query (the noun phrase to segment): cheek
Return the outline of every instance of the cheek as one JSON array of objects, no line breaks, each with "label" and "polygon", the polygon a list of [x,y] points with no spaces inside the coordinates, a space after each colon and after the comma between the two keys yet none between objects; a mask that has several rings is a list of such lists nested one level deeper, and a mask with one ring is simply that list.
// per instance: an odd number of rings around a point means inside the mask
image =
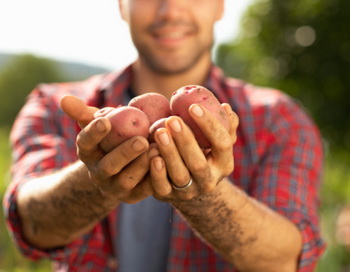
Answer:
[{"label": "cheek", "polygon": [[[129,25],[130,31],[130,32],[132,39],[135,42],[133,43],[138,43],[144,39],[143,37],[144,37],[147,32],[147,24],[144,18],[143,20],[139,19],[144,17],[134,16],[130,19]],[[144,15],[139,15],[142,16]]]},{"label": "cheek", "polygon": [[[218,21],[216,15],[212,12],[208,12],[208,9],[209,7],[204,7],[202,8],[196,8],[198,9],[194,12],[193,17],[199,27],[201,31],[207,35],[213,33],[214,26],[217,21]],[[210,5],[210,8],[214,8],[212,7],[214,6]]]},{"label": "cheek", "polygon": [[222,5],[221,0],[192,0],[192,5],[191,5],[194,17],[195,15],[197,19],[203,22],[206,22],[207,26],[212,25],[217,21],[220,20],[223,14]]}]

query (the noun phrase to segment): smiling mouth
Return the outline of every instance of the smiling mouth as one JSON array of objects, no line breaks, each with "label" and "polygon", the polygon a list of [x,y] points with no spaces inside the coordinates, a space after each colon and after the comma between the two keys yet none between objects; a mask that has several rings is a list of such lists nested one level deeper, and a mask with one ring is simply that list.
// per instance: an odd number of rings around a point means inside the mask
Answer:
[{"label": "smiling mouth", "polygon": [[154,33],[154,37],[157,39],[164,40],[177,40],[185,38],[188,36],[189,36],[189,34],[188,32],[176,31],[170,31],[168,32],[158,33]]},{"label": "smiling mouth", "polygon": [[168,43],[173,43],[181,41],[189,37],[195,33],[196,29],[194,25],[189,23],[181,22],[177,22],[179,23],[164,23],[153,25],[150,28],[150,32],[154,38],[158,41]]}]

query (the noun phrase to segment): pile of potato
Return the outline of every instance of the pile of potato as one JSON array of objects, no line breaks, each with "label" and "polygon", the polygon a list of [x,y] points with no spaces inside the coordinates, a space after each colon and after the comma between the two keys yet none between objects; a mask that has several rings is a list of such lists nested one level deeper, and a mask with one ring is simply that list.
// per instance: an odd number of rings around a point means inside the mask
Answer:
[{"label": "pile of potato", "polygon": [[156,93],[147,93],[138,96],[132,99],[127,106],[122,106],[115,108],[109,107],[103,108],[96,112],[94,118],[105,117],[111,121],[112,127],[108,135],[104,138],[100,144],[101,148],[107,152],[111,151],[114,147],[126,140],[134,136],[142,136],[148,138],[150,142],[154,141],[153,135],[158,128],[165,127],[165,120],[171,116],[180,116],[186,124],[190,127],[200,147],[205,148],[209,148],[210,144],[191,117],[188,110],[190,106],[195,103],[203,106],[214,114],[219,121],[229,130],[229,122],[225,110],[222,108],[220,103],[211,91],[201,86],[195,85],[188,85],[181,88],[174,92],[170,101],[163,95]]}]

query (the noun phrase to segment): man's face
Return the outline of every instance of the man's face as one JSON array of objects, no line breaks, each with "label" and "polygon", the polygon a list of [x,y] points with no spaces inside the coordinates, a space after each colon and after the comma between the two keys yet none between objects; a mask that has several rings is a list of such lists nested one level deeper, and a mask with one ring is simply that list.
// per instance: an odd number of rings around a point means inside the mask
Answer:
[{"label": "man's face", "polygon": [[121,8],[123,19],[129,23],[132,39],[139,53],[140,60],[155,72],[165,74],[171,74],[184,72],[192,67],[204,58],[210,58],[211,49],[213,42],[213,27],[215,22],[222,17],[223,0],[120,0]]}]

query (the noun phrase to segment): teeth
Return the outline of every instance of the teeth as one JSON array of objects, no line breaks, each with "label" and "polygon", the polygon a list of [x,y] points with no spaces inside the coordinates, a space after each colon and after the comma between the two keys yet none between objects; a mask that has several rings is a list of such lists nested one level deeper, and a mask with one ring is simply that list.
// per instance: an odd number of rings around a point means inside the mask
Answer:
[{"label": "teeth", "polygon": [[180,38],[184,37],[184,34],[183,33],[175,32],[171,32],[173,33],[168,33],[161,35],[160,34],[160,38]]}]

